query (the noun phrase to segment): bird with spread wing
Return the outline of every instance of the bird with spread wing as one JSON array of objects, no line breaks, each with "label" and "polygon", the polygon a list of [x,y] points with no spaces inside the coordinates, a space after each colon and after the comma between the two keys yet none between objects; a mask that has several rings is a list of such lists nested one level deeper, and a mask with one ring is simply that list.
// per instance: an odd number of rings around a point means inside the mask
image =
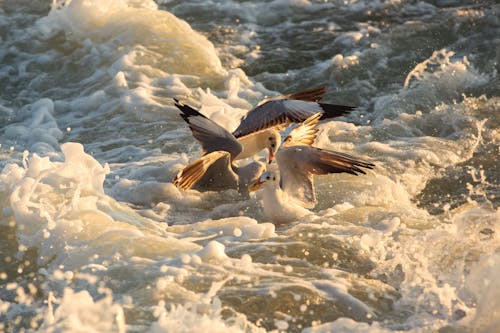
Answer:
[{"label": "bird with spread wing", "polygon": [[276,158],[279,174],[274,171],[267,171],[260,176],[258,180],[249,186],[250,190],[256,190],[263,187],[262,200],[264,213],[276,223],[284,223],[296,220],[310,213],[308,209],[314,208],[316,202],[316,198],[313,179],[314,175],[322,175],[332,173],[348,173],[354,175],[365,174],[363,168],[372,169],[374,164],[366,162],[349,155],[312,146],[317,132],[316,125],[322,115],[316,113],[301,124],[291,130],[289,135],[284,138],[282,146],[277,151]]}]

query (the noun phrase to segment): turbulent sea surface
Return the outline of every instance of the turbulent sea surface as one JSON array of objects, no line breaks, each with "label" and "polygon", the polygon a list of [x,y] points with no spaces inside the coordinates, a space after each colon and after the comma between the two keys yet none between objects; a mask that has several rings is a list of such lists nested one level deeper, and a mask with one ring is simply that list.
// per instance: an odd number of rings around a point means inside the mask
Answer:
[{"label": "turbulent sea surface", "polygon": [[[500,332],[500,219],[499,206],[500,162],[500,6],[496,1],[406,0],[284,1],[74,0],[70,1],[0,0],[0,332],[81,332]],[[318,204],[307,218],[284,226],[275,226],[262,212],[259,192],[243,197],[235,191],[216,192],[179,191],[171,182],[173,175],[202,152],[173,104],[172,97],[192,105],[230,130],[235,128],[241,116],[263,98],[319,86],[328,87],[323,102],[359,106],[355,113],[321,124],[316,146],[355,155],[376,163],[376,168],[364,176],[332,175],[316,177]]]}]

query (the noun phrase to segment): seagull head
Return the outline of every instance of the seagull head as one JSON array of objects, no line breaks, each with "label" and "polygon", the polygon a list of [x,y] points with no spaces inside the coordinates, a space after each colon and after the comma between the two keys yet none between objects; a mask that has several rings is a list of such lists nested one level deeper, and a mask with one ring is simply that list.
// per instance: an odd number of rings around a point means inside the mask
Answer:
[{"label": "seagull head", "polygon": [[255,191],[259,189],[263,184],[267,183],[271,183],[275,182],[277,178],[274,172],[270,171],[266,171],[253,183],[249,186],[249,190],[251,191]]},{"label": "seagull head", "polygon": [[267,137],[266,142],[266,148],[267,148],[269,152],[269,156],[268,163],[270,164],[273,160],[278,149],[281,143],[281,136],[279,132],[274,130],[269,133],[268,139]]}]

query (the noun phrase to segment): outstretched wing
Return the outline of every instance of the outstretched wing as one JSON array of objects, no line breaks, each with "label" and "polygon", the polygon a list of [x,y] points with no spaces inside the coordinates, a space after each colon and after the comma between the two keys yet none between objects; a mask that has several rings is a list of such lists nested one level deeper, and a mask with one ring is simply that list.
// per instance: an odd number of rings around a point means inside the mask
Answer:
[{"label": "outstretched wing", "polygon": [[318,175],[330,173],[349,173],[355,175],[366,173],[360,168],[372,169],[374,164],[362,161],[352,156],[332,151],[309,146],[289,146],[279,150],[276,157],[280,171],[280,184],[282,189],[300,201],[305,207],[310,208],[314,207],[316,200],[313,181],[313,175]]},{"label": "outstretched wing", "polygon": [[214,151],[203,156],[189,164],[173,178],[172,183],[177,187],[185,190],[189,189],[198,184],[203,178],[205,183],[210,183],[211,187],[223,187],[231,185],[235,187],[237,183],[237,176],[233,171],[230,165],[230,154],[226,151]]},{"label": "outstretched wing", "polygon": [[326,87],[320,87],[316,88],[308,89],[284,95],[267,98],[261,101],[258,105],[261,105],[271,100],[287,99],[307,101],[310,102],[318,102],[322,98],[326,91]]},{"label": "outstretched wing", "polygon": [[318,102],[322,98],[326,91],[326,87],[320,87],[316,88],[308,89],[288,94],[283,96],[282,98],[295,100],[299,100],[313,102]]},{"label": "outstretched wing", "polygon": [[236,138],[242,137],[261,130],[275,126],[284,125],[294,122],[298,123],[317,113],[322,113],[321,119],[341,116],[353,110],[354,107],[297,100],[287,99],[280,99],[278,100],[270,100],[249,111],[241,120],[239,125],[233,133]]},{"label": "outstretched wing", "polygon": [[316,135],[318,131],[317,126],[321,117],[321,113],[316,113],[308,118],[303,122],[296,125],[294,124],[290,126],[289,130],[285,131],[282,137],[282,147],[301,145],[307,145],[309,146],[313,144],[316,138]]},{"label": "outstretched wing", "polygon": [[182,112],[181,117],[188,123],[194,137],[201,143],[204,155],[215,151],[226,151],[230,153],[232,160],[242,151],[242,146],[231,133],[193,108],[174,99],[176,107]]}]

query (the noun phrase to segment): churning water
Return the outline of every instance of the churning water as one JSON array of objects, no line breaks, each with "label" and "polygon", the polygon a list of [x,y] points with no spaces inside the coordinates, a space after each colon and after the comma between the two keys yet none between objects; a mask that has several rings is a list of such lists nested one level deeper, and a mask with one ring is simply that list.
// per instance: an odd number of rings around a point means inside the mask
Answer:
[{"label": "churning water", "polygon": [[[79,332],[466,332],[498,332],[500,325],[500,246],[499,187],[500,95],[500,6],[495,1],[409,0],[284,1],[74,0],[70,1],[0,0],[0,331]],[[320,86],[329,88],[323,102],[359,106],[359,110],[346,117],[321,124],[316,146],[348,153],[375,162],[376,168],[365,176],[333,175],[316,177],[318,205],[306,219],[277,227],[262,213],[258,192],[246,198],[234,191],[214,192],[179,191],[171,182],[172,176],[202,151],[171,101],[175,97],[197,108],[230,130],[243,114],[264,97]]]}]

